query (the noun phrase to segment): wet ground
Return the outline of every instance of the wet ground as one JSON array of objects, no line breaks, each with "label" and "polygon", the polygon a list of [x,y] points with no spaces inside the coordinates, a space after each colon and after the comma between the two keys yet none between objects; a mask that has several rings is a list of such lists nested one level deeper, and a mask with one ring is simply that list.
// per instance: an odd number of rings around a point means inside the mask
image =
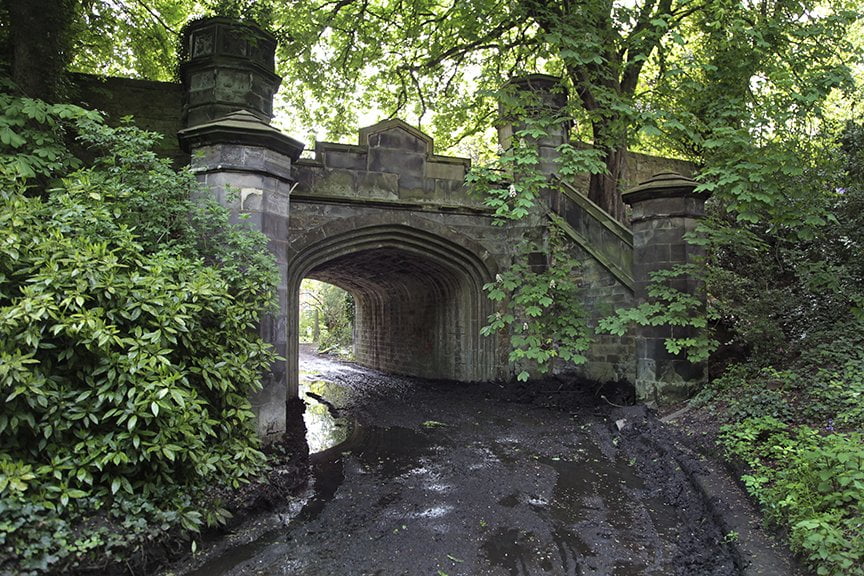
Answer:
[{"label": "wet ground", "polygon": [[621,395],[572,382],[552,381],[524,386],[464,385],[387,376],[350,365],[339,365],[304,352],[303,389],[314,483],[303,508],[283,512],[279,522],[250,541],[225,549],[191,573],[203,576],[254,575],[569,575],[592,576],[733,576],[739,573],[727,540],[674,458],[645,440],[640,430],[657,422],[641,408],[613,408]]}]

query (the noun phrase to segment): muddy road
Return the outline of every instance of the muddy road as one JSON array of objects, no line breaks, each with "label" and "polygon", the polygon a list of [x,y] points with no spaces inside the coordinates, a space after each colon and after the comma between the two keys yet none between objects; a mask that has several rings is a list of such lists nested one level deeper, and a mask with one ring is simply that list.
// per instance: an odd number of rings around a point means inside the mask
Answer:
[{"label": "muddy road", "polygon": [[334,363],[303,353],[302,378],[313,473],[313,487],[303,508],[282,514],[281,523],[253,540],[221,551],[191,573],[204,576],[253,575],[389,575],[470,576],[476,575],[685,576],[732,576],[739,574],[732,551],[703,502],[673,459],[642,440],[639,428],[651,425],[652,418],[641,408],[615,408],[615,393],[555,380],[529,386],[463,385],[387,376],[353,366]]}]

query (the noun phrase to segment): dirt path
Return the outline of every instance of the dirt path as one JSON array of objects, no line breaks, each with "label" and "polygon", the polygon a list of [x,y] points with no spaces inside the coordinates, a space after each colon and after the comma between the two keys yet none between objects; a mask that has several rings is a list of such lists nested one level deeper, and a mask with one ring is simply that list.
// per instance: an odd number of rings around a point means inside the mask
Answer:
[{"label": "dirt path", "polygon": [[[635,408],[623,413],[582,390],[551,382],[525,389],[426,382],[387,376],[306,356],[307,402],[312,406],[311,427],[321,432],[321,445],[345,439],[338,446],[313,454],[314,495],[299,514],[250,544],[233,548],[207,562],[194,573],[209,576],[246,574],[277,575],[517,575],[540,574],[595,576],[733,576],[739,573],[729,544],[676,462],[627,434],[646,413]],[[629,419],[620,433],[614,420]]]}]

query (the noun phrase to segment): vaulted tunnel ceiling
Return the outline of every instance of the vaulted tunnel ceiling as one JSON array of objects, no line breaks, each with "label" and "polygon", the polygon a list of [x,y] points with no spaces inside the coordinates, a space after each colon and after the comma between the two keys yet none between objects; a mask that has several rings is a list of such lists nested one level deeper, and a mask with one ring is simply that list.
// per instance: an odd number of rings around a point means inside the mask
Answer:
[{"label": "vaulted tunnel ceiling", "polygon": [[[494,263],[486,260],[487,253],[469,237],[459,237],[450,229],[438,227],[432,222],[421,221],[422,226],[409,226],[401,222],[365,226],[353,221],[338,221],[339,231],[311,231],[302,251],[290,259],[287,272],[289,296],[296,303],[302,278],[311,278],[341,287],[354,296],[354,354],[356,362],[385,372],[462,381],[475,381],[493,378],[497,364],[496,339],[481,336],[480,329],[493,308],[481,288],[494,277]],[[295,335],[288,344],[296,347]],[[297,330],[296,323],[288,329]]]},{"label": "vaulted tunnel ceiling", "polygon": [[359,363],[384,371],[436,378],[463,378],[473,369],[468,365],[476,362],[475,342],[477,286],[467,271],[434,255],[395,247],[375,247],[339,256],[319,264],[308,273],[307,277],[337,285],[351,293],[355,301],[354,338],[354,355]]},{"label": "vaulted tunnel ceiling", "polygon": [[426,257],[393,248],[380,248],[367,250],[338,257],[320,265],[309,273],[307,277],[336,285],[356,295],[371,292],[381,292],[385,294],[391,291],[401,289],[422,290],[437,286],[440,291],[446,286],[455,287],[459,282],[459,275],[452,268],[446,267]]}]

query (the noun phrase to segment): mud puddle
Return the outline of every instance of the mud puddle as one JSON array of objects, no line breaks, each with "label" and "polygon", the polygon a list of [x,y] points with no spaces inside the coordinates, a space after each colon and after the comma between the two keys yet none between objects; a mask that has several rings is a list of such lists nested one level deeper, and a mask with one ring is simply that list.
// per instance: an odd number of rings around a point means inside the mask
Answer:
[{"label": "mud puddle", "polygon": [[201,566],[194,574],[203,576],[256,575],[421,575],[440,576],[475,575],[684,576],[732,576],[738,573],[720,533],[695,495],[687,495],[687,486],[671,461],[667,467],[660,455],[632,449],[599,407],[574,399],[569,407],[548,408],[533,402],[512,402],[494,385],[473,386],[408,380],[337,364],[330,368],[318,357],[303,386],[315,492],[300,512],[256,541],[229,549]]}]

